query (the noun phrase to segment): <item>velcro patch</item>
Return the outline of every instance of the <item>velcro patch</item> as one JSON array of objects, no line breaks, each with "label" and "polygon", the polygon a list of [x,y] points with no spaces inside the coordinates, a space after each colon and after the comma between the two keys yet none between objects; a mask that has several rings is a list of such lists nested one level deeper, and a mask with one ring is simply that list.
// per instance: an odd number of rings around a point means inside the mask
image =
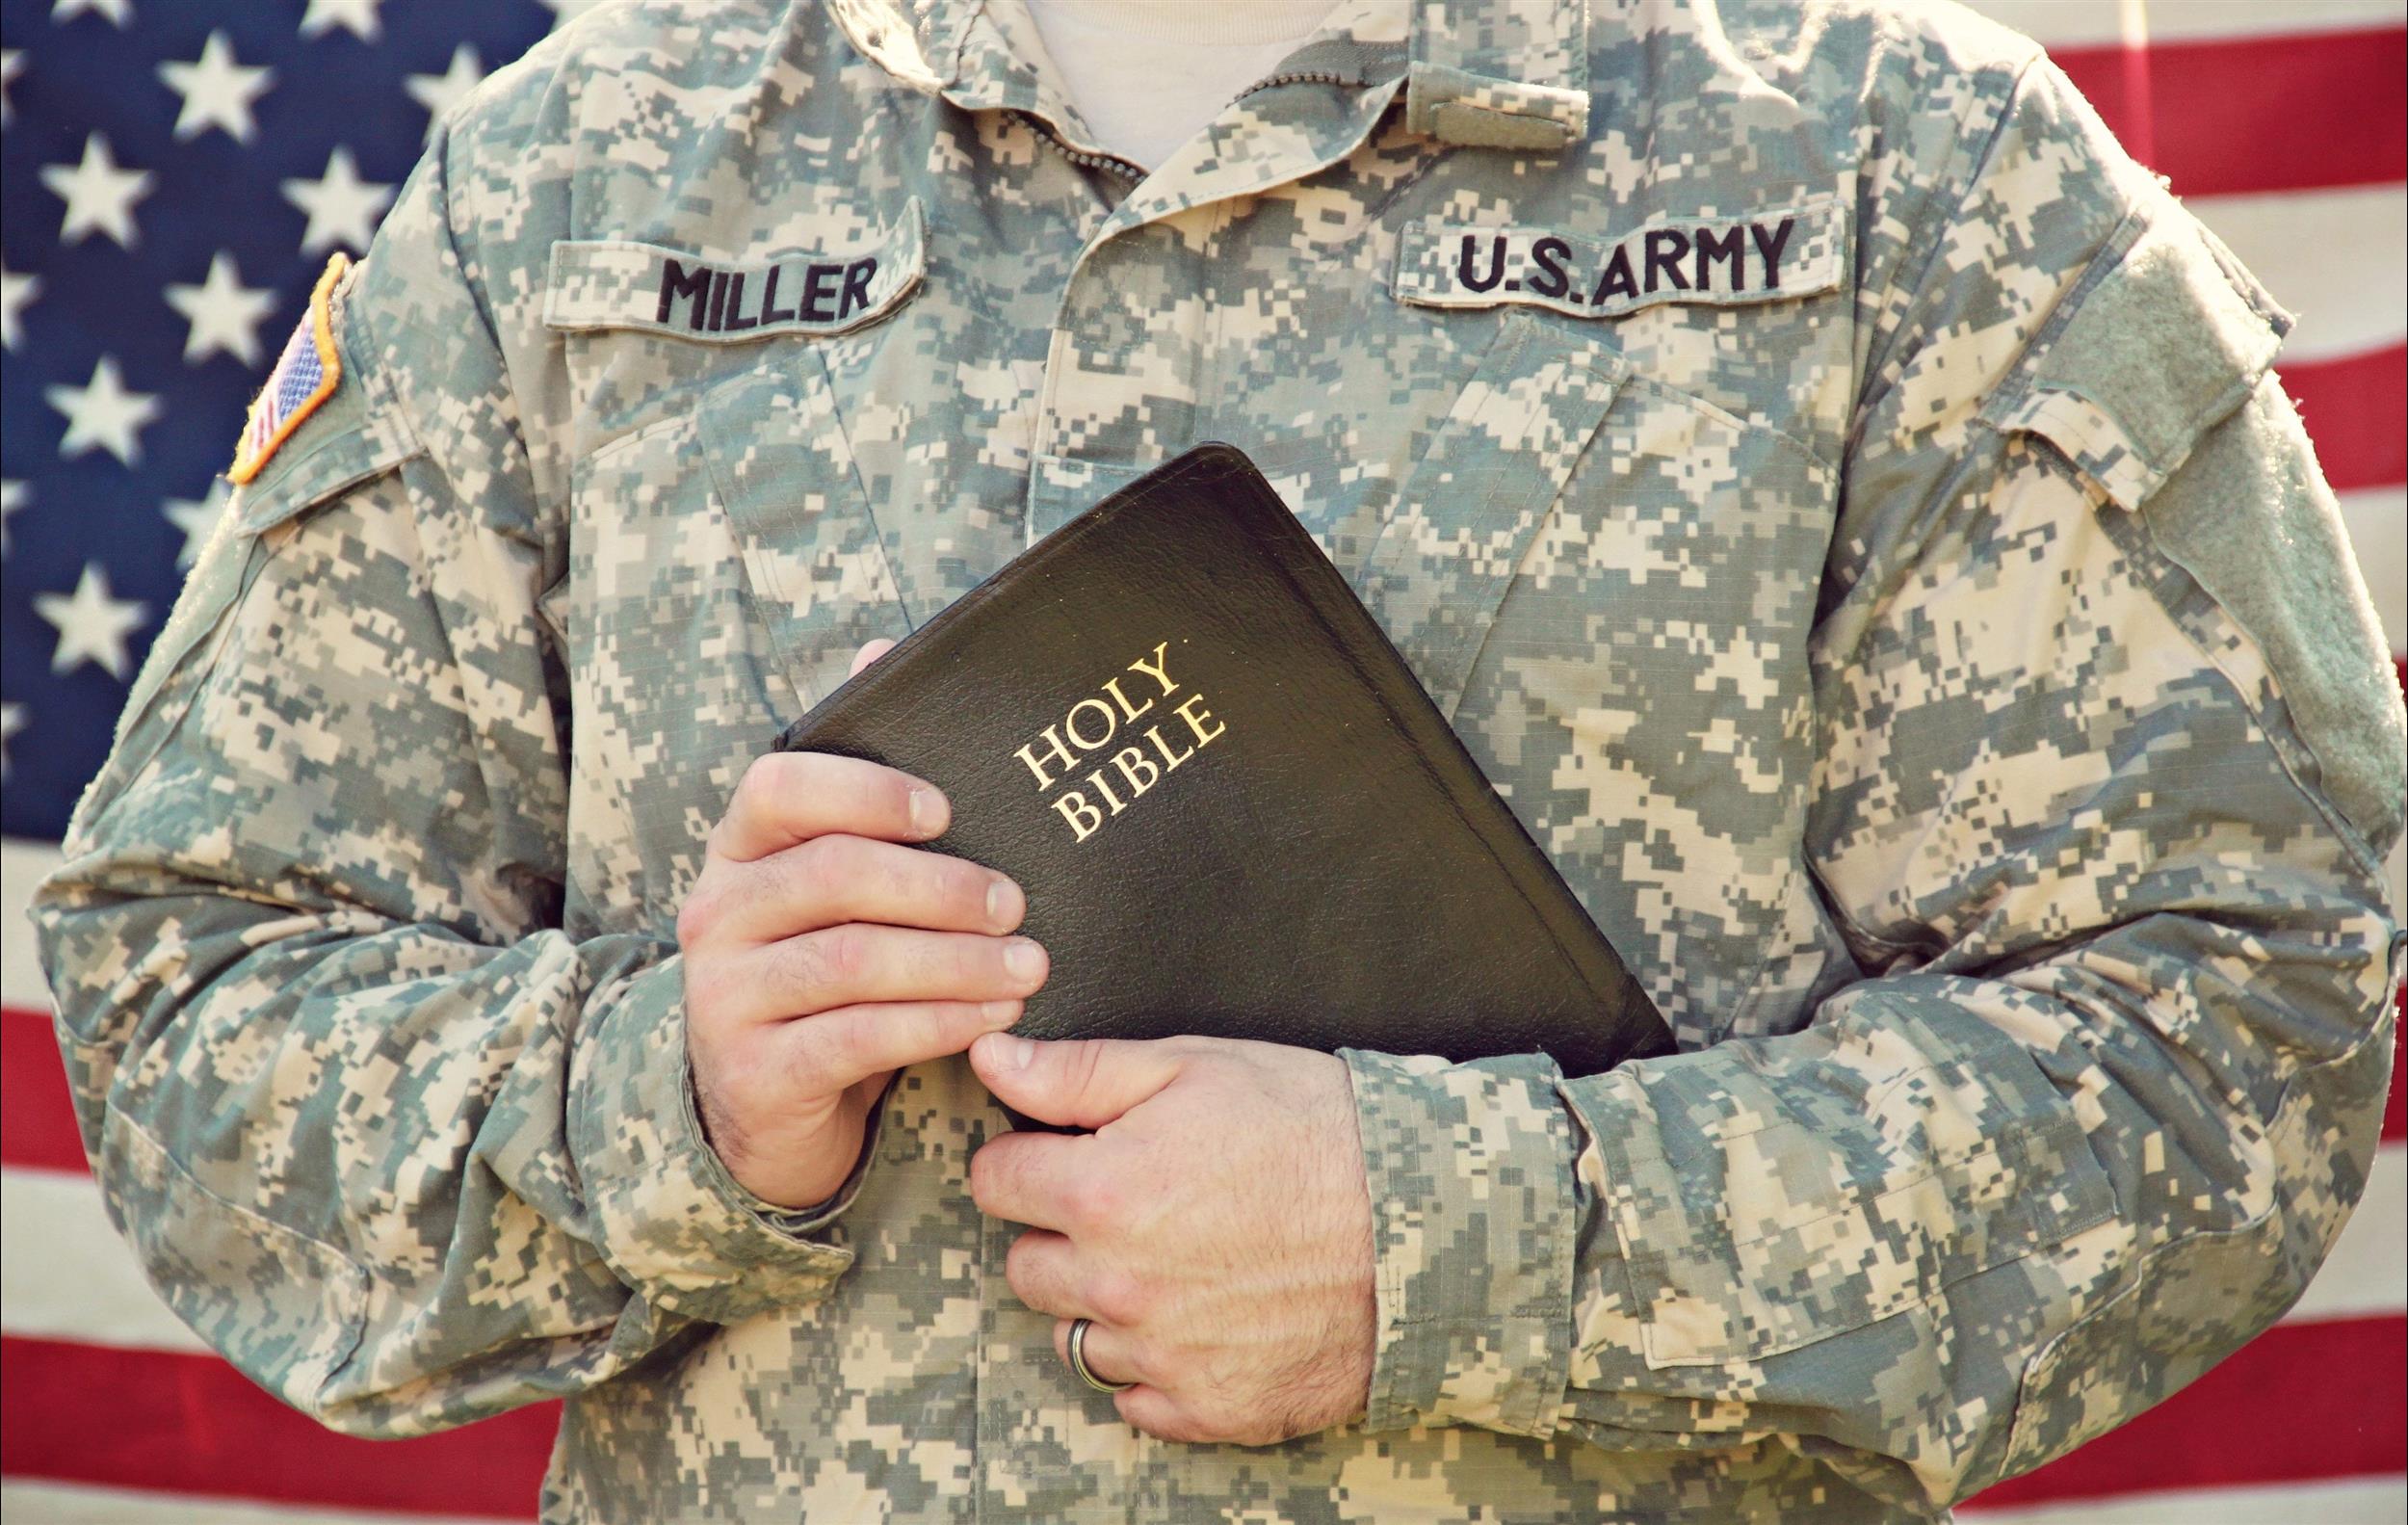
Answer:
[{"label": "velcro patch", "polygon": [[287,342],[250,408],[226,477],[237,486],[251,481],[296,429],[332,395],[342,377],[340,357],[331,332],[330,304],[333,292],[352,263],[339,251],[333,254],[315,287],[307,310]]},{"label": "velcro patch", "polygon": [[830,241],[830,247],[724,260],[632,240],[566,241],[553,244],[544,316],[547,326],[566,329],[635,329],[711,342],[741,342],[791,331],[832,335],[881,318],[917,285],[924,275],[925,246],[920,202],[908,200],[889,226]]},{"label": "velcro patch", "polygon": [[1428,220],[1410,226],[1402,239],[1393,291],[1401,302],[1447,307],[1485,307],[1507,303],[1537,305],[1577,317],[1614,317],[1662,302],[1734,304],[1784,300],[1829,290],[1839,285],[1843,254],[1841,211],[1836,198],[1827,197],[1787,207],[1732,216],[1657,219],[1614,239],[1597,239],[1529,226],[1499,226]]}]

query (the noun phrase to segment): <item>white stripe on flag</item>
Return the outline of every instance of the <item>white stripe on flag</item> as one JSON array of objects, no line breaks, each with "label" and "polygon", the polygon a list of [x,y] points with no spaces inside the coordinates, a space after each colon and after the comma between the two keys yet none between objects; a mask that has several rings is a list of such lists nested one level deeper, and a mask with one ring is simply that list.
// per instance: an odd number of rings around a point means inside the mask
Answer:
[{"label": "white stripe on flag", "polygon": [[13,1480],[0,1486],[0,1514],[12,1525],[489,1525],[458,1516],[437,1516],[379,1512],[348,1512],[234,1500],[214,1501],[194,1496]]},{"label": "white stripe on flag", "polygon": [[2299,320],[2277,361],[2280,366],[2327,359],[2399,344],[2408,333],[2408,290],[2400,275],[2408,265],[2408,187],[2390,185],[2248,196],[2194,197],[2185,201]]},{"label": "white stripe on flag", "polygon": [[205,1354],[209,1348],[168,1309],[109,1221],[97,1184],[85,1174],[0,1168],[0,1217],[12,1229],[0,1237],[0,1329],[10,1335],[109,1346]]},{"label": "white stripe on flag", "polygon": [[2399,1525],[2408,1519],[2408,1480],[2395,1476],[2258,1486],[2157,1492],[2111,1499],[2086,1499],[2014,1510],[1967,1510],[1960,1517],[1969,1525]]},{"label": "white stripe on flag", "polygon": [[[2400,0],[2146,0],[2141,9],[2149,40],[2158,43],[2396,27],[2403,21]],[[2120,13],[2125,9],[2113,0],[1973,0],[1973,8],[2055,48],[2110,45],[2123,41]]]},{"label": "white stripe on flag", "polygon": [[2403,1259],[2401,1246],[2408,1243],[2408,1144],[2390,1143],[2377,1148],[2364,1197],[2305,1294],[2285,1318],[2286,1323],[2400,1314],[2408,1309],[2408,1259]]},{"label": "white stripe on flag", "polygon": [[51,1006],[49,991],[35,955],[35,938],[27,914],[33,886],[61,860],[56,846],[24,839],[0,839],[0,1006],[45,1012]]}]

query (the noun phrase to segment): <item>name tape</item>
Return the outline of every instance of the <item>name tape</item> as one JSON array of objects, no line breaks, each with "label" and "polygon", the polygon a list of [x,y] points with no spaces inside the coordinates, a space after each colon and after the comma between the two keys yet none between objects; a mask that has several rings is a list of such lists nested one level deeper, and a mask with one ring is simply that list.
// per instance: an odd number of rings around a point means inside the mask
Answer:
[{"label": "name tape", "polygon": [[1530,226],[1495,226],[1427,220],[1405,230],[1393,288],[1399,300],[1435,307],[1485,307],[1507,303],[1537,305],[1577,317],[1614,317],[1662,302],[1734,304],[1784,300],[1833,289],[1840,282],[1842,216],[1836,199],[1826,197],[1780,209],[1728,217],[1654,220],[1615,239],[1598,239]]},{"label": "name tape", "polygon": [[764,258],[732,262],[631,240],[563,241],[552,246],[544,322],[563,329],[641,329],[712,342],[741,342],[792,331],[832,335],[882,317],[915,288],[925,274],[925,241],[920,204],[915,197],[886,229],[850,249],[777,252]]}]

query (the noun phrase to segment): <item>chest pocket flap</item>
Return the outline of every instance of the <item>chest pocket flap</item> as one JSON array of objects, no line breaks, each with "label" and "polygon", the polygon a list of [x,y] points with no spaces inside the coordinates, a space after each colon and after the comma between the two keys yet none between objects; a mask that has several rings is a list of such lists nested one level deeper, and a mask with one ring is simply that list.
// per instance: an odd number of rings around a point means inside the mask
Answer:
[{"label": "chest pocket flap", "polygon": [[1405,482],[1366,559],[1357,589],[1443,713],[1452,715],[1511,579],[1628,374],[1628,363],[1602,341],[1572,335],[1518,314],[1506,320]]},{"label": "chest pocket flap", "polygon": [[2241,405],[2272,362],[2292,321],[2212,237],[2168,197],[2128,214],[2094,263],[2035,336],[2028,361],[1999,388],[1981,416],[2002,432],[2026,431],[2047,438],[2121,507],[2134,510],[2185,462],[2202,433]]}]

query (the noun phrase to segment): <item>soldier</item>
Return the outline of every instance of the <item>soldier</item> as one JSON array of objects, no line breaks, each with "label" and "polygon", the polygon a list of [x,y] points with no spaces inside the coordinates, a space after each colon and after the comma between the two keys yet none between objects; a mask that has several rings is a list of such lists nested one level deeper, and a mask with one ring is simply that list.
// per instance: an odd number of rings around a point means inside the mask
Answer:
[{"label": "soldier", "polygon": [[[1082,114],[1163,128],[1014,3],[606,4],[452,112],[361,266],[329,273],[244,443],[240,493],[145,669],[38,913],[87,1140],[113,1211],[174,1309],[261,1384],[343,1431],[404,1435],[568,1394],[543,1510],[554,1520],[1923,1519],[2153,1405],[2270,1323],[2298,1295],[2363,1188],[2390,1063],[2397,931],[2376,867],[2400,831],[2401,714],[2333,503],[2271,366],[2289,318],[2111,138],[2031,43],[1955,10],[1824,0],[1347,0],[1127,159]],[[1345,573],[1679,1033],[1683,1053],[1572,1081],[1541,1056],[1476,1063],[1213,1041],[1041,1046],[1000,1033],[1045,973],[1009,881],[919,848],[947,823],[941,795],[864,763],[757,754],[873,642],[905,633],[1112,486],[1214,436],[1252,453]],[[1096,1132],[1012,1135],[996,1102]]]}]

